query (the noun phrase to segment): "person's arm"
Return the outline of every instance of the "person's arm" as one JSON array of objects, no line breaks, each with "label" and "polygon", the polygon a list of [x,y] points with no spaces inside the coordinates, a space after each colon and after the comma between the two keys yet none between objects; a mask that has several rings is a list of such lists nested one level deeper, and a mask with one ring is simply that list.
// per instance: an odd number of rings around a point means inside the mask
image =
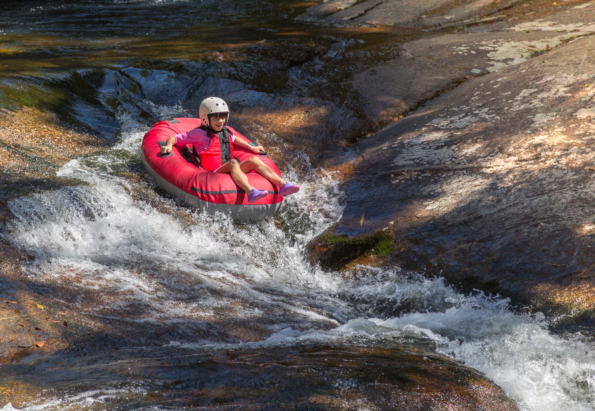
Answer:
[{"label": "person's arm", "polygon": [[252,152],[259,153],[266,150],[261,146],[258,146],[239,136],[234,135],[234,139],[233,144],[237,145],[237,146],[251,150]]},{"label": "person's arm", "polygon": [[175,135],[173,135],[169,137],[166,143],[166,145],[162,146],[161,147],[161,153],[164,154],[171,153],[173,145],[176,143],[176,139]]}]

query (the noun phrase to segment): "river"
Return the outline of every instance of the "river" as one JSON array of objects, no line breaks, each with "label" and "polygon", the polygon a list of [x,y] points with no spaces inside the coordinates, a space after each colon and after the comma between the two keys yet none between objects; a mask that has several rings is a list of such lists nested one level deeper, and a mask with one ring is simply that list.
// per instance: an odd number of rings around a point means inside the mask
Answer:
[{"label": "river", "polygon": [[[338,30],[311,28],[291,20],[313,2],[149,0],[8,2],[0,18],[0,101],[6,110],[15,110],[22,105],[49,112],[89,133],[100,142],[82,156],[70,152],[67,159],[46,165],[3,165],[5,216],[0,235],[18,254],[21,281],[41,295],[49,313],[68,321],[68,331],[77,337],[70,347],[48,357],[6,362],[0,368],[3,377],[1,410],[108,409],[186,409],[207,404],[218,393],[208,392],[199,401],[187,393],[205,381],[183,382],[190,368],[188,357],[208,361],[235,353],[281,353],[328,346],[345,350],[411,349],[444,355],[480,372],[497,384],[523,410],[592,410],[595,406],[595,356],[593,339],[580,333],[557,335],[547,329],[555,319],[514,309],[507,299],[477,293],[463,295],[445,281],[389,267],[360,266],[349,272],[325,272],[309,264],[304,251],[309,241],[341,218],[346,194],[340,190],[340,172],[331,166],[352,155],[345,140],[368,131],[357,112],[357,100],[339,80],[360,66],[345,63],[350,57],[383,59],[391,50],[390,43],[406,37],[426,35],[413,29],[387,33],[377,30]],[[218,90],[237,109],[230,118],[271,150],[285,177],[303,187],[299,194],[287,198],[275,220],[239,226],[223,216],[203,216],[164,194],[142,170],[141,140],[155,121],[195,115],[197,90]],[[20,188],[22,169],[42,182],[36,189]],[[219,375],[224,384],[234,385],[234,375]],[[27,153],[31,148],[14,145],[15,155]],[[345,378],[341,383],[350,388],[359,382]],[[354,401],[351,409],[371,409]]]}]

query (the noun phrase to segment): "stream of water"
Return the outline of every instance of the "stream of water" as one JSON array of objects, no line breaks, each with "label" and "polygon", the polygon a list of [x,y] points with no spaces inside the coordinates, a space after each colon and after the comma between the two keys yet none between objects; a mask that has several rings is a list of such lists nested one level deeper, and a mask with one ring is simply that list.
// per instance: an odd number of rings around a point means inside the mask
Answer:
[{"label": "stream of water", "polygon": [[[344,195],[332,173],[313,165],[308,156],[298,150],[289,154],[299,158],[299,169],[290,160],[279,165],[288,180],[302,185],[301,193],[287,198],[277,219],[240,227],[223,216],[204,216],[161,194],[153,182],[133,177],[141,174],[141,139],[155,121],[194,114],[181,104],[187,96],[187,86],[214,76],[212,65],[187,63],[185,77],[166,69],[147,70],[142,76],[133,63],[97,74],[95,106],[81,98],[68,105],[77,118],[114,141],[109,148],[89,156],[75,158],[60,168],[56,177],[78,183],[12,199],[7,203],[12,218],[2,229],[0,235],[23,254],[23,279],[51,299],[54,308],[67,314],[83,327],[104,332],[105,338],[93,340],[92,354],[102,362],[103,343],[141,350],[158,350],[163,357],[184,350],[207,353],[254,348],[288,347],[321,343],[371,347],[410,344],[426,347],[486,374],[526,411],[589,410],[595,409],[595,343],[579,333],[561,337],[548,332],[546,319],[540,314],[529,315],[514,312],[505,298],[461,294],[441,280],[394,269],[361,266],[352,273],[324,272],[310,265],[304,253],[306,243],[342,217]],[[97,387],[91,373],[76,365],[83,354],[65,353],[47,367],[71,362],[73,378],[81,379],[76,387],[56,391],[40,389],[34,398],[18,405],[19,410],[127,408],[150,400],[153,388],[149,379],[133,379],[124,372],[110,374],[109,382]],[[148,9],[189,3],[194,8],[200,1],[111,1],[123,10],[151,10],[155,15],[169,9]],[[271,130],[263,127],[269,144],[287,145]],[[129,83],[127,87],[113,85],[117,70]],[[114,32],[127,32],[126,23],[122,27],[108,26]],[[9,403],[0,405],[2,411],[18,409]],[[60,33],[74,28],[61,21]],[[78,10],[71,2],[61,2],[62,7]],[[174,90],[167,96],[159,90]],[[252,103],[242,99],[245,108]]]}]

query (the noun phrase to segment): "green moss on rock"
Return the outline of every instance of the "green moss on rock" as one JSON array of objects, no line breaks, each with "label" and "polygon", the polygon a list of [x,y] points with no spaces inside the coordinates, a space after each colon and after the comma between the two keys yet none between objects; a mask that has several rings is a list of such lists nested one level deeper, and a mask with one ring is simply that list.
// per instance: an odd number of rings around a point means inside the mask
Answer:
[{"label": "green moss on rock", "polygon": [[373,250],[372,254],[379,257],[387,257],[393,254],[395,250],[394,245],[392,239],[393,238],[389,236],[389,238],[387,238],[379,242]]},{"label": "green moss on rock", "polygon": [[372,255],[382,257],[387,257],[394,253],[393,237],[386,231],[379,231],[364,235],[352,237],[345,235],[331,235],[327,230],[310,242],[307,248],[307,252],[311,262],[313,265],[320,264],[321,268],[328,270],[339,270],[345,267],[350,262],[363,255]]}]

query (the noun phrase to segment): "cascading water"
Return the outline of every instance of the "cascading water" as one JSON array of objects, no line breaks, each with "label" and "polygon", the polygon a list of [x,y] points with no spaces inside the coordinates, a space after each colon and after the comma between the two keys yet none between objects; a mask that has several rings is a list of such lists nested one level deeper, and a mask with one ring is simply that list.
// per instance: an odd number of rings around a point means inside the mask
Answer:
[{"label": "cascading water", "polygon": [[[300,193],[287,199],[276,220],[238,227],[225,217],[199,215],[172,199],[161,196],[154,184],[129,176],[140,174],[140,144],[150,122],[190,114],[178,103],[207,82],[209,64],[186,64],[182,74],[160,69],[114,68],[102,72],[95,100],[78,92],[79,80],[89,74],[83,70],[66,82],[76,97],[70,115],[111,137],[119,129],[118,141],[106,152],[72,160],[61,168],[57,176],[80,183],[14,199],[7,203],[12,217],[0,235],[31,259],[22,266],[24,279],[51,297],[51,304],[97,334],[95,353],[104,342],[132,349],[157,348],[165,357],[183,349],[208,353],[236,350],[335,343],[356,347],[391,347],[404,344],[429,348],[478,370],[497,383],[524,411],[591,410],[595,408],[595,344],[581,333],[560,337],[549,332],[543,315],[514,314],[505,299],[459,293],[443,281],[404,271],[360,266],[354,273],[324,272],[308,263],[303,252],[308,241],[342,217],[344,195],[330,174],[309,165],[308,157],[298,152],[300,170],[281,163],[283,174],[303,187]],[[116,53],[121,44],[130,44],[132,49],[146,46],[133,24],[149,19],[158,21],[151,30],[163,32],[188,25],[188,39],[197,37],[190,26],[197,20],[213,23],[202,10],[206,3],[216,8],[215,18],[227,24],[231,20],[221,9],[241,20],[255,2],[196,2],[177,0],[128,1],[100,2],[98,14],[107,18],[115,12],[122,23],[97,27],[85,23],[90,16],[86,4],[66,1],[26,11],[58,34],[88,36],[76,47],[64,38],[56,47],[67,56],[78,55],[85,48],[99,47],[98,60],[105,59],[103,46]],[[152,394],[154,381],[135,377],[129,367],[109,374],[110,383],[95,387],[95,374],[101,374],[103,357],[80,366],[76,352],[70,358],[66,352],[64,362],[86,380],[86,389],[73,388],[47,392],[39,388],[39,397],[18,406],[23,410],[122,408]],[[329,51],[295,59],[312,66],[307,73],[297,66],[290,68],[284,85],[300,96],[317,86],[326,94],[325,81],[315,77],[354,40],[340,40]],[[228,80],[212,87],[251,104],[260,101],[295,101],[297,97],[276,99],[257,92],[234,87],[238,84]],[[114,32],[133,36],[115,45],[94,45],[94,36],[111,36]],[[264,125],[259,125],[270,146],[290,146]],[[175,58],[189,54],[188,50],[164,47],[160,52]],[[183,18],[182,23],[163,19],[162,5]],[[0,18],[3,29],[21,16],[17,11]],[[225,70],[246,75],[252,67],[229,65]],[[234,42],[234,31],[227,28],[221,32]],[[275,9],[275,2],[260,2],[263,8]],[[2,411],[14,410],[12,404],[0,404]],[[345,124],[346,113],[335,111]],[[68,13],[68,25],[60,13]]]},{"label": "cascading water", "polygon": [[[303,186],[303,192],[288,198],[279,218],[282,229],[270,221],[248,226],[235,226],[228,218],[199,215],[168,199],[144,191],[152,189],[117,175],[112,171],[139,159],[141,138],[146,129],[124,113],[119,116],[122,132],[119,143],[107,153],[71,161],[58,172],[60,176],[78,178],[83,184],[12,200],[9,205],[14,217],[3,236],[35,259],[23,269],[31,281],[57,289],[56,302],[84,322],[126,321],[131,329],[144,329],[148,338],[140,342],[170,349],[185,348],[207,351],[247,347],[267,347],[331,341],[359,345],[389,344],[411,339],[433,345],[436,351],[477,369],[500,385],[522,410],[591,410],[595,404],[595,357],[592,343],[577,334],[564,339],[548,333],[543,316],[514,314],[504,299],[460,295],[440,279],[430,279],[396,270],[362,267],[353,277],[323,272],[309,265],[304,257],[304,244],[341,217],[343,193],[323,170],[312,170],[302,175],[289,171],[289,177]],[[150,390],[140,385],[59,395],[22,407],[27,410],[57,409],[107,403],[145,394]],[[155,107],[165,117],[181,113],[180,107]],[[100,295],[92,304],[82,299]],[[9,404],[2,411],[14,409]]]}]

